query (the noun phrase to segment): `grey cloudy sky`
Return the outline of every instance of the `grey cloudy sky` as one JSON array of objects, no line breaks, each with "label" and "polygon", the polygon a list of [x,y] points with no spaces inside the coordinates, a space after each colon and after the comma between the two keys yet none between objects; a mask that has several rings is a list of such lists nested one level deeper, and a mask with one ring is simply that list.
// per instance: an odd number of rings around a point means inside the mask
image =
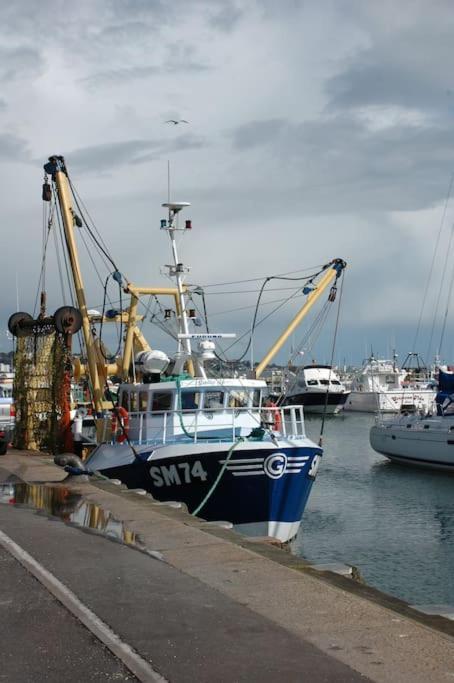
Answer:
[{"label": "grey cloudy sky", "polygon": [[[173,198],[192,202],[193,233],[183,243],[185,260],[192,266],[190,281],[208,284],[303,269],[342,256],[348,263],[337,357],[359,362],[371,345],[383,355],[395,344],[402,356],[410,350],[454,164],[454,78],[452,71],[454,16],[449,1],[376,2],[347,0],[235,0],[106,0],[65,3],[60,0],[20,0],[0,6],[0,170],[2,187],[1,226],[3,241],[1,318],[4,331],[9,313],[16,309],[15,282],[18,275],[20,309],[33,311],[41,252],[41,165],[50,153],[64,154],[76,185],[123,272],[135,282],[161,283],[160,265],[168,260],[167,243],[158,228],[167,191],[167,159],[171,161]],[[222,316],[221,311],[254,305],[256,293],[220,294],[207,297],[214,327],[243,332],[250,323],[251,309]],[[424,314],[419,349],[425,354],[453,212],[448,203],[436,272]],[[278,328],[295,310],[295,305],[284,308],[273,323],[264,324],[256,340],[256,354],[265,350]],[[88,259],[83,258],[90,302],[98,304],[103,297]],[[61,303],[55,266],[48,274],[51,307]],[[314,356],[325,360],[331,343],[327,332]],[[443,351],[452,361],[454,353],[450,332]],[[190,125],[164,125],[165,119],[186,118]],[[442,320],[445,302],[442,297],[437,322]],[[6,333],[0,348],[8,348]]]}]

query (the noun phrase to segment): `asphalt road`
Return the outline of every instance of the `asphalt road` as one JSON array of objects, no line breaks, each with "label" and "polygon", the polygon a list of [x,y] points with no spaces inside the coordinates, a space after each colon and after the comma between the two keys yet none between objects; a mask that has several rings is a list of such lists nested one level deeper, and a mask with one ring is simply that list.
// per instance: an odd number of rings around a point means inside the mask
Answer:
[{"label": "asphalt road", "polygon": [[90,681],[136,681],[135,677],[33,577],[7,552],[0,548],[0,680],[22,683],[52,683]]}]

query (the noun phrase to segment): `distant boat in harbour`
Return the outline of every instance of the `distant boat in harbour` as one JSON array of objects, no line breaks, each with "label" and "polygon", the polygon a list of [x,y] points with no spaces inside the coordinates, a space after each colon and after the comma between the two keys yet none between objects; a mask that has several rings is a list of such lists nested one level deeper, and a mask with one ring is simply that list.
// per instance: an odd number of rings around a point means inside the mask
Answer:
[{"label": "distant boat in harbour", "polygon": [[352,381],[351,393],[346,402],[344,410],[349,411],[389,413],[423,411],[427,412],[434,401],[435,393],[433,386],[429,381],[423,381],[410,378],[406,369],[399,369],[395,358],[391,360],[376,359],[372,354]]},{"label": "distant boat in harbour", "polygon": [[305,413],[319,413],[336,414],[342,410],[349,396],[350,392],[341,381],[339,376],[330,365],[314,365],[304,366],[298,375],[291,382],[283,405],[303,405]]}]

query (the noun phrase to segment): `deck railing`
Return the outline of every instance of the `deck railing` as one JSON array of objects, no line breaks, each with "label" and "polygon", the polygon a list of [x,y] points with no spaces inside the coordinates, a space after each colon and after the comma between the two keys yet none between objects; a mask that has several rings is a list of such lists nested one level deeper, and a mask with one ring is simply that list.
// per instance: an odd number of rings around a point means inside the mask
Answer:
[{"label": "deck railing", "polygon": [[[268,407],[260,409],[242,408],[220,408],[216,409],[140,412],[129,412],[129,437],[132,443],[139,445],[156,442],[164,444],[179,442],[188,439],[196,443],[200,441],[234,441],[241,435],[248,436],[254,428],[262,427],[267,431],[291,439],[305,437],[303,405],[292,405],[280,407]],[[109,434],[110,418],[105,418],[102,431],[102,441],[113,440],[113,436]]]}]

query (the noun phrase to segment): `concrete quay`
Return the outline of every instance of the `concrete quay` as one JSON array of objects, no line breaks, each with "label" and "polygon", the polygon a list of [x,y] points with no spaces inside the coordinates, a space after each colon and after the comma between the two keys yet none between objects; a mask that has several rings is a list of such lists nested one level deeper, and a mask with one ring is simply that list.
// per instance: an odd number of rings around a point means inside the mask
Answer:
[{"label": "concrete quay", "polygon": [[[253,541],[188,515],[184,510],[158,503],[150,497],[104,480],[62,482],[66,475],[46,455],[12,451],[0,459],[0,483],[28,484],[70,488],[82,494],[83,500],[108,512],[136,537],[136,548],[118,543],[21,504],[0,505],[0,603],[8,606],[8,625],[4,624],[2,650],[18,654],[5,660],[4,681],[59,681],[66,657],[66,681],[130,680],[183,682],[306,681],[438,682],[454,680],[454,622],[442,617],[426,615],[393,598],[347,578],[327,571],[317,571],[300,559],[266,543]],[[112,644],[102,640],[102,623]],[[97,618],[99,631],[91,629]]]}]

